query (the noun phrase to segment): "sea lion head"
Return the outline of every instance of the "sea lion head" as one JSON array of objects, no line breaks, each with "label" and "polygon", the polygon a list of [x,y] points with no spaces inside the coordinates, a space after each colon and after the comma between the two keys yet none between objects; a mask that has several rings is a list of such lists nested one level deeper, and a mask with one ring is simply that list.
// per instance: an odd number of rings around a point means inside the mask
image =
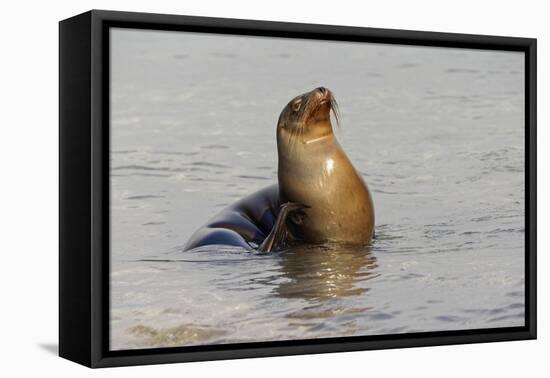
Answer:
[{"label": "sea lion head", "polygon": [[278,121],[277,130],[278,136],[287,139],[288,141],[305,143],[326,136],[332,135],[331,110],[337,121],[339,116],[337,104],[332,93],[329,89],[323,87],[319,87],[311,91],[295,97],[287,104],[281,113]]}]

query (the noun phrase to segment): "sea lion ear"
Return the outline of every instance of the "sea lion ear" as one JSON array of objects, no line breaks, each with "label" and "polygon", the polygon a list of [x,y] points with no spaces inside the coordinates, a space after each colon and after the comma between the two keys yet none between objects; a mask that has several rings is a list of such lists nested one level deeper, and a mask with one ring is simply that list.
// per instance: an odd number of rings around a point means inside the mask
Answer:
[{"label": "sea lion ear", "polygon": [[293,100],[290,105],[293,112],[297,112],[300,110],[303,100],[302,102],[302,98],[298,98],[294,100]]}]

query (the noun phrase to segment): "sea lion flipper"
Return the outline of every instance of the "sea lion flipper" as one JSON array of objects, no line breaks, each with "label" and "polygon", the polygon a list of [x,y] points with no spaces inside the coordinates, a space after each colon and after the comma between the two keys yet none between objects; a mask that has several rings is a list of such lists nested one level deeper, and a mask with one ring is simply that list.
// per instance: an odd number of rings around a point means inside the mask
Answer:
[{"label": "sea lion flipper", "polygon": [[258,251],[263,252],[269,252],[282,249],[288,246],[290,239],[292,236],[288,229],[287,220],[291,219],[295,222],[301,222],[305,214],[302,210],[310,207],[303,204],[291,202],[288,202],[280,206],[281,208],[274,225],[271,231],[258,248]]}]

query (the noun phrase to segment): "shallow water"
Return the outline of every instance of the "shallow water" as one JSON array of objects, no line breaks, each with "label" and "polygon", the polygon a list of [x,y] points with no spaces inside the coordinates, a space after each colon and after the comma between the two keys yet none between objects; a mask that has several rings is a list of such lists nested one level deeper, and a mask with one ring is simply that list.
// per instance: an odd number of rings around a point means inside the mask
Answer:
[{"label": "shallow water", "polygon": [[[112,33],[111,236],[111,349],[329,337],[518,326],[524,323],[524,240],[523,57],[520,53],[328,42],[119,30]],[[334,92],[342,114],[342,128],[336,131],[341,144],[370,187],[375,203],[377,236],[371,246],[360,248],[333,245],[311,246],[262,256],[233,248],[207,247],[183,253],[182,248],[191,233],[222,208],[248,194],[276,182],[276,121],[281,110],[292,97],[322,84]]]}]

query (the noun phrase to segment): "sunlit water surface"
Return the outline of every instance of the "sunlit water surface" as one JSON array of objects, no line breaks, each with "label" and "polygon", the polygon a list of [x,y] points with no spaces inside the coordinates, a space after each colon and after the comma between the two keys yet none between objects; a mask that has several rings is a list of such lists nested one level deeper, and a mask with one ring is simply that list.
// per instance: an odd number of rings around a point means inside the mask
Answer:
[{"label": "sunlit water surface", "polygon": [[[524,240],[523,57],[520,53],[258,38],[117,30],[112,34],[111,141],[111,349],[119,349],[466,329],[520,326],[524,323]],[[276,181],[277,162],[275,128],[279,112],[292,97],[320,85],[331,88],[340,104],[343,129],[335,131],[342,145],[372,191],[376,214],[376,238],[371,246],[360,248],[338,245],[311,246],[265,255],[227,247],[207,247],[183,253],[186,238],[210,217],[232,202]]]}]

